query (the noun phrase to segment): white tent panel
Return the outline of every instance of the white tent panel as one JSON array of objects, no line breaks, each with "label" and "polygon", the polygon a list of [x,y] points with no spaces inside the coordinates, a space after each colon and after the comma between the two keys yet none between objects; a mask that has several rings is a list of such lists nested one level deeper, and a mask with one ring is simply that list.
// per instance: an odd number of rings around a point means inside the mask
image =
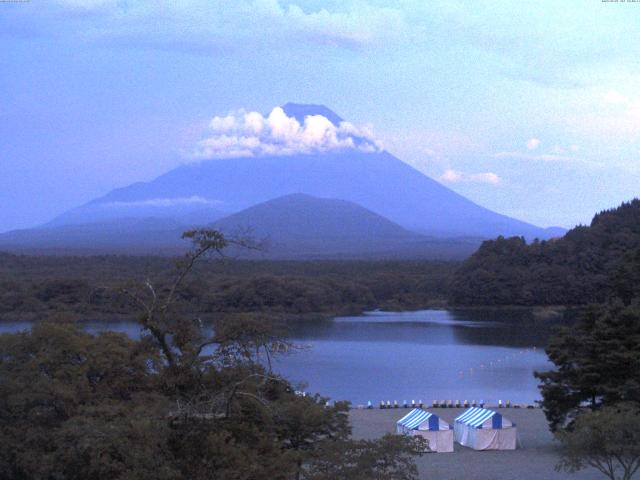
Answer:
[{"label": "white tent panel", "polygon": [[424,438],[428,441],[428,452],[446,453],[450,453],[454,451],[453,436],[454,430],[441,430],[437,431],[421,430],[413,430],[410,435],[416,436],[420,436]]},{"label": "white tent panel", "polygon": [[439,452],[453,452],[453,431],[450,425],[431,412],[415,408],[397,422],[396,429],[397,433],[424,437],[429,443],[428,451]]},{"label": "white tent panel", "polygon": [[515,425],[509,420],[504,418],[497,412],[488,409],[480,408],[473,408],[466,411],[455,419],[454,426],[454,434],[455,440],[462,445],[478,450],[515,450],[517,441],[517,431]]}]

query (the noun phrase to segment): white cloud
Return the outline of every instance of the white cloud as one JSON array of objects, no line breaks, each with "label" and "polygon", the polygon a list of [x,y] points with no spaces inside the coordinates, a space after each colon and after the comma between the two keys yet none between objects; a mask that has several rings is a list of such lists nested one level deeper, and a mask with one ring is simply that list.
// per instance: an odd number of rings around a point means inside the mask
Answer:
[{"label": "white cloud", "polygon": [[469,179],[473,182],[480,183],[486,183],[496,185],[501,182],[501,178],[496,174],[492,172],[487,172],[485,173],[471,174]]},{"label": "white cloud", "polygon": [[450,183],[457,183],[463,180],[463,173],[452,169],[447,169],[439,178],[439,180],[443,182]]},{"label": "white cloud", "polygon": [[555,146],[546,152],[516,151],[503,151],[492,154],[490,158],[499,159],[511,159],[538,163],[559,164],[563,164],[572,168],[582,167],[595,168],[600,168],[604,166],[603,164],[582,154],[583,148],[575,144],[567,146]]},{"label": "white cloud", "polygon": [[628,97],[614,90],[610,90],[603,97],[600,92],[596,98],[598,100],[593,102],[583,111],[570,112],[561,117],[562,123],[567,127],[604,142],[605,145],[625,145],[640,141],[640,97]]},{"label": "white cloud", "polygon": [[488,172],[471,174],[451,169],[447,169],[439,178],[440,182],[451,183],[478,183],[496,185],[501,182],[501,178],[496,174],[492,172]]},{"label": "white cloud", "polygon": [[370,128],[359,128],[348,122],[341,122],[335,125],[323,115],[307,115],[302,124],[295,118],[287,116],[281,107],[275,107],[266,118],[259,113],[239,111],[223,117],[213,117],[203,139],[198,142],[190,157],[198,160],[243,157],[256,157],[272,155],[289,155],[330,151],[346,149],[355,149],[367,152],[381,151],[382,147],[381,143],[374,139]]},{"label": "white cloud", "polygon": [[277,42],[305,42],[353,49],[373,44],[385,44],[389,38],[400,38],[408,31],[403,10],[394,5],[388,7],[359,2],[312,8],[276,0],[235,0],[231,2],[204,0],[182,0],[178,2],[166,0],[139,0],[135,2],[123,2],[119,0],[58,0],[49,7],[55,17],[59,10],[71,14],[82,28],[83,38],[92,40],[121,39],[128,42],[174,49],[209,50],[218,46],[229,48],[238,41],[259,38],[262,45]]},{"label": "white cloud", "polygon": [[616,105],[624,104],[628,103],[629,99],[616,90],[609,90],[604,97],[605,102]]},{"label": "white cloud", "polygon": [[581,160],[574,157],[554,153],[548,154],[542,154],[526,153],[515,151],[509,152],[499,152],[492,155],[493,158],[500,159],[510,158],[514,159],[547,162],[575,162]]},{"label": "white cloud", "polygon": [[526,142],[526,146],[528,150],[535,150],[539,147],[540,143],[541,143],[539,139],[535,138],[531,138]]},{"label": "white cloud", "polygon": [[119,201],[107,202],[100,204],[101,207],[106,208],[142,207],[161,207],[184,206],[197,204],[206,205],[216,205],[222,203],[221,201],[207,199],[196,195],[190,197],[162,198],[157,198],[135,201]]},{"label": "white cloud", "polygon": [[499,58],[499,71],[510,78],[523,79],[548,86],[575,86],[593,82],[595,66],[617,60],[622,69],[637,71],[638,42],[620,40],[635,38],[637,29],[632,20],[623,16],[615,22],[605,20],[597,8],[583,9],[578,16],[572,8],[561,10],[554,8],[552,17],[548,11],[551,6],[524,9],[520,3],[501,2],[499,15],[495,15],[496,8],[474,8],[458,0],[407,1],[375,0],[312,1],[304,0],[177,0],[54,0],[49,2],[28,2],[18,10],[34,33],[69,37],[82,41],[113,41],[127,45],[205,53],[254,52],[257,47],[270,48],[277,44],[298,50],[302,44],[325,45],[357,50],[369,46],[415,46],[437,48],[442,45],[470,48],[471,53],[481,49]]}]

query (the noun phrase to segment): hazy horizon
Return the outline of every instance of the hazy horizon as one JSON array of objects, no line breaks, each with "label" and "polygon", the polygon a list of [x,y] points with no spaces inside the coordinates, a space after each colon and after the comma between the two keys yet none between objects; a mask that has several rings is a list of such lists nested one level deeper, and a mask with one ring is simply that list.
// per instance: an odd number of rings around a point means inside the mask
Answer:
[{"label": "hazy horizon", "polygon": [[[446,186],[486,208],[542,227],[587,224],[595,213],[638,196],[640,181],[640,63],[640,4],[593,1],[487,2],[394,2],[376,1],[316,2],[241,1],[229,4],[196,0],[174,3],[61,0],[42,5],[31,2],[0,3],[0,87],[4,95],[0,113],[0,202],[5,208],[0,220],[0,232],[34,226],[119,187],[150,180],[184,163],[246,154],[246,144],[227,142],[228,133],[246,134],[223,123],[256,111],[266,123],[274,108],[289,102],[323,104],[353,125],[330,132],[340,147],[352,137],[368,139],[356,148],[382,148]],[[326,125],[318,123],[291,140],[290,148],[305,148]],[[273,144],[252,145],[249,150],[256,162]]]}]

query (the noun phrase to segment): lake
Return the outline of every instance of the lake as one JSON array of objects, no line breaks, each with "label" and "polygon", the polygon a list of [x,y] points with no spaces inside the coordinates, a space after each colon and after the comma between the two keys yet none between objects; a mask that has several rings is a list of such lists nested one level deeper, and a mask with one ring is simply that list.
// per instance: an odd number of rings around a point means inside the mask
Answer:
[{"label": "lake", "polygon": [[[382,400],[423,401],[430,404],[434,400],[474,400],[494,404],[499,400],[521,403],[530,403],[540,398],[533,372],[551,368],[543,349],[549,334],[548,323],[536,321],[529,310],[426,310],[409,312],[370,312],[360,316],[340,317],[325,321],[291,323],[289,327],[290,340],[303,348],[278,357],[273,368],[295,383],[305,382],[299,389],[340,400],[348,400],[355,404],[378,403]],[[123,332],[135,338],[139,337],[140,329],[134,322],[86,322],[86,329],[91,332],[111,330]],[[0,333],[30,328],[28,322],[0,322]]]},{"label": "lake", "polygon": [[494,405],[498,400],[528,403],[540,398],[533,372],[552,368],[543,350],[548,336],[548,327],[537,327],[529,311],[460,311],[427,310],[411,312],[372,312],[361,316],[336,318],[332,321],[294,326],[291,332],[293,342],[309,347],[277,361],[275,368],[292,381],[307,381],[305,390],[361,404],[371,401],[376,405],[382,400],[416,400],[430,403],[434,400],[481,400]]}]

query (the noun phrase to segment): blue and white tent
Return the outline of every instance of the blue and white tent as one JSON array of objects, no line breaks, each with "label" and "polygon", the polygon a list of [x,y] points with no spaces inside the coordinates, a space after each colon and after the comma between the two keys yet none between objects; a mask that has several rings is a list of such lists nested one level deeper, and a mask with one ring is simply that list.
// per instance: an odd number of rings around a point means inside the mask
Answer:
[{"label": "blue and white tent", "polygon": [[454,419],[454,430],[455,440],[462,445],[478,450],[515,450],[517,441],[517,433],[516,426],[509,420],[505,418],[499,413],[489,409],[473,407]]},{"label": "blue and white tent", "polygon": [[437,452],[453,452],[453,429],[448,423],[442,420],[436,415],[428,411],[417,408],[415,408],[397,422],[396,429],[397,433],[416,436],[417,435],[421,436],[428,441],[428,451]]}]

